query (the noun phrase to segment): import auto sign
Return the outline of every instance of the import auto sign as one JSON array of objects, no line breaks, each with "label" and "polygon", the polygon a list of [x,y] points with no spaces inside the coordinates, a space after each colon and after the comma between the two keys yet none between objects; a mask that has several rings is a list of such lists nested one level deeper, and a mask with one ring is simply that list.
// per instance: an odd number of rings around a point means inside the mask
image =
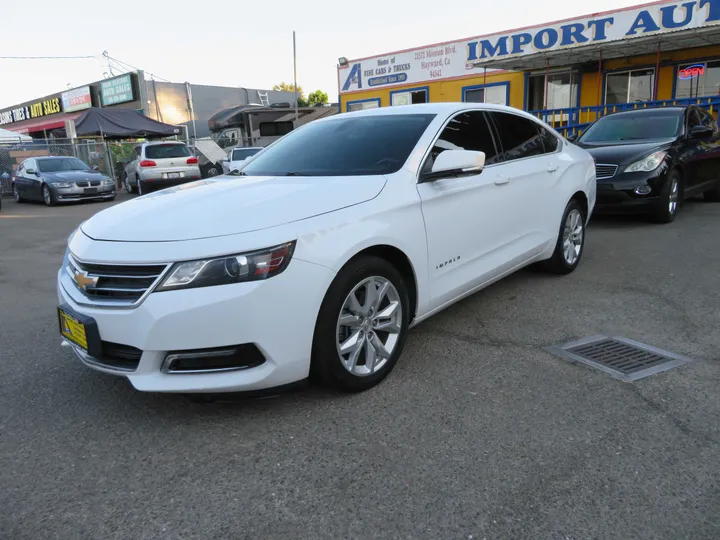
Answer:
[{"label": "import auto sign", "polygon": [[101,100],[103,106],[113,105],[133,101],[134,97],[132,85],[132,80],[130,74],[106,80],[101,82]]},{"label": "import auto sign", "polygon": [[392,54],[350,61],[347,67],[338,68],[340,93],[346,93],[369,89],[464,77],[484,72],[482,64],[495,60],[525,56],[537,53],[613,41],[625,40],[672,31],[697,28],[720,24],[720,0],[692,0],[681,2],[666,2],[569,20],[551,24],[403,51]]}]

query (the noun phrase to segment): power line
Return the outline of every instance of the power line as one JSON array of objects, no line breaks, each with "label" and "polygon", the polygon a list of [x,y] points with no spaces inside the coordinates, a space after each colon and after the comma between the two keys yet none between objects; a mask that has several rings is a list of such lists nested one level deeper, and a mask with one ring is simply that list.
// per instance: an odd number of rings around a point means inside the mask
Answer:
[{"label": "power line", "polygon": [[7,59],[30,60],[63,59],[99,59],[95,56],[0,56],[0,59]]}]

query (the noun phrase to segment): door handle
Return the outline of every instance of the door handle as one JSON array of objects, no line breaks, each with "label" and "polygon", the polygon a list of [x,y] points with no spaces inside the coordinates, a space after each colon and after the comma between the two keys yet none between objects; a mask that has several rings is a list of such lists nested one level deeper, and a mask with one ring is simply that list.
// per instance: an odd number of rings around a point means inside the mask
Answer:
[{"label": "door handle", "polygon": [[494,183],[497,185],[504,185],[509,183],[510,181],[509,177],[499,175],[495,178]]},{"label": "door handle", "polygon": [[556,164],[549,164],[547,168],[547,172],[552,173],[553,173],[559,169],[559,166]]}]

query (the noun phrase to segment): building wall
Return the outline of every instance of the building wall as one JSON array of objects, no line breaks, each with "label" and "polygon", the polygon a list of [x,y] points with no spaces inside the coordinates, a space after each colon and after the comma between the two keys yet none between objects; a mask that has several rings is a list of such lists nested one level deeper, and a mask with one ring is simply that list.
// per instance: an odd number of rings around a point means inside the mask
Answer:
[{"label": "building wall", "polygon": [[[390,88],[372,89],[340,95],[341,111],[346,113],[348,103],[379,98],[381,106],[389,106],[391,92],[416,88],[428,88],[430,102],[462,102],[463,87],[484,85],[484,79],[481,75],[466,78],[400,86]],[[584,107],[604,104],[604,80],[606,72],[645,67],[655,67],[657,59],[656,55],[641,56],[610,60],[603,64],[603,74],[599,78],[597,72],[589,71],[581,74],[579,104]],[[657,100],[673,99],[678,65],[701,60],[720,59],[720,44],[706,47],[661,53]],[[487,74],[487,84],[509,83],[508,104],[514,108],[524,109],[526,105],[525,72],[500,72]]]},{"label": "building wall", "polygon": [[[191,115],[186,85],[182,83],[169,83],[154,81],[146,81],[147,97],[147,104],[144,111],[146,115],[159,121],[175,125],[184,125],[188,127],[188,135],[193,136],[195,132],[198,138],[209,136],[208,119],[219,111],[239,105],[254,103],[260,104],[260,98],[257,89],[249,89],[190,84],[195,118],[194,128]],[[267,90],[269,104],[286,102],[294,103],[294,93]]]}]

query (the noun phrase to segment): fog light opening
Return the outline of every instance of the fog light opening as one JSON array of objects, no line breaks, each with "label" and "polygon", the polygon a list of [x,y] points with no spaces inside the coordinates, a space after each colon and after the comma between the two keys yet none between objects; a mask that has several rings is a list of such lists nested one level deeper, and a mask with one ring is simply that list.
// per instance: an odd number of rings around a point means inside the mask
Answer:
[{"label": "fog light opening", "polygon": [[639,195],[647,195],[651,193],[652,189],[649,185],[645,184],[647,185],[642,185],[635,188],[634,192]]},{"label": "fog light opening", "polygon": [[264,363],[266,359],[257,347],[253,344],[243,344],[235,346],[185,351],[172,351],[168,353],[163,363],[161,371],[168,374],[199,373],[205,373],[240,370],[256,367]]}]

